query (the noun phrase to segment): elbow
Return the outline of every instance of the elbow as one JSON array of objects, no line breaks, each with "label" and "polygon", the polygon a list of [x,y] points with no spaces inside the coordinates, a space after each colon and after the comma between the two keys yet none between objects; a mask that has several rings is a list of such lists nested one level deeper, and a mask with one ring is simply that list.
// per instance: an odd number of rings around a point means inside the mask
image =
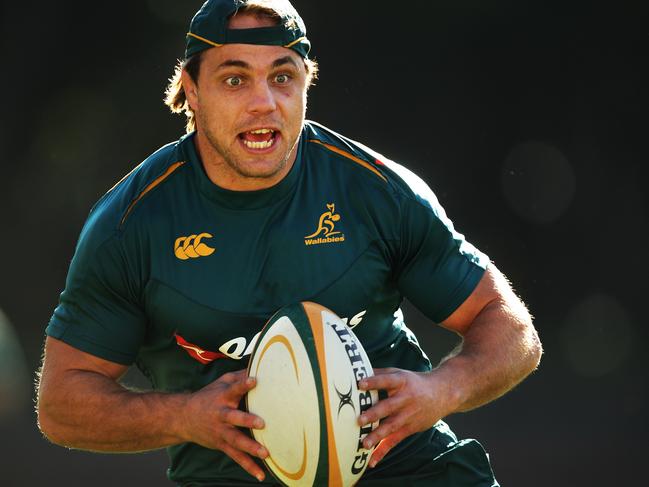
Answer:
[{"label": "elbow", "polygon": [[47,407],[45,407],[41,398],[39,397],[36,407],[37,421],[37,425],[40,431],[44,438],[53,443],[58,444],[55,425],[50,415],[48,414]]},{"label": "elbow", "polygon": [[534,319],[527,308],[522,301],[517,298],[502,304],[502,309],[506,310],[505,314],[509,315],[511,321],[512,343],[516,343],[517,352],[513,356],[518,363],[522,379],[529,375],[539,367],[543,352],[543,347],[538,333],[534,325]]},{"label": "elbow", "polygon": [[41,389],[38,391],[36,407],[37,425],[43,437],[55,445],[66,446],[65,442],[61,434],[61,428],[59,424],[56,420],[56,404],[55,399],[50,397]]},{"label": "elbow", "polygon": [[539,367],[543,352],[543,347],[539,335],[532,322],[531,317],[527,327],[527,331],[525,340],[525,344],[528,368],[530,373],[534,372]]},{"label": "elbow", "polygon": [[42,414],[42,410],[37,410],[37,425],[43,437],[50,442],[54,444],[61,445],[60,441],[56,435],[55,430],[52,424],[46,415]]}]

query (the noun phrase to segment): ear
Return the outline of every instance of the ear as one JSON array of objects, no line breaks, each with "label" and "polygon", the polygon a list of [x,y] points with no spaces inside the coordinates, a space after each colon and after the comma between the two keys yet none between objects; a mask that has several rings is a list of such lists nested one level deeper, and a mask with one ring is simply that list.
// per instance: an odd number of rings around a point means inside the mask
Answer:
[{"label": "ear", "polygon": [[183,69],[181,75],[181,80],[184,92],[187,100],[191,109],[195,112],[198,105],[198,87],[186,70]]}]

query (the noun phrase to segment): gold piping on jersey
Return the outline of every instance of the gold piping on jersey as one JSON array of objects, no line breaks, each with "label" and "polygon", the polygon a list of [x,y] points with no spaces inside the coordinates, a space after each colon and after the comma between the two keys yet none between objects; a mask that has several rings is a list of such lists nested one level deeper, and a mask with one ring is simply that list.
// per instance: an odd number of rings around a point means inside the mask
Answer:
[{"label": "gold piping on jersey", "polygon": [[387,179],[379,171],[366,161],[363,160],[335,146],[328,144],[316,139],[310,139],[309,142],[317,143],[336,153],[345,157],[353,161],[367,169],[372,172],[380,178],[387,183]]},{"label": "gold piping on jersey", "polygon": [[166,171],[147,186],[144,189],[129,205],[125,213],[120,222],[120,226],[122,226],[126,220],[128,216],[134,207],[146,194],[164,181],[168,177],[177,169],[185,163],[185,161],[181,161],[175,163],[168,167]]},{"label": "gold piping on jersey", "polygon": [[107,191],[106,194],[110,193],[112,191],[124,181],[135,171],[143,164],[141,162],[125,175]]}]

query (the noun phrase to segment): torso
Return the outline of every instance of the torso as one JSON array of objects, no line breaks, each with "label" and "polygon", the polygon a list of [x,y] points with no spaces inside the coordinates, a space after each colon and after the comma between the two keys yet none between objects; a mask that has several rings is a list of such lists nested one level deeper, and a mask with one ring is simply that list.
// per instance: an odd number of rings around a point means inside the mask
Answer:
[{"label": "torso", "polygon": [[[333,310],[353,327],[375,368],[390,366],[419,371],[430,370],[431,364],[404,323],[399,307],[405,293],[433,319],[445,316],[465,299],[481,276],[487,259],[454,233],[432,193],[422,198],[413,187],[424,184],[404,172],[406,181],[366,149],[318,125],[307,122],[300,139],[296,161],[288,176],[272,188],[253,192],[232,192],[216,187],[205,175],[190,135],[156,152],[99,201],[83,230],[64,293],[46,332],[88,352],[119,363],[136,363],[158,391],[196,391],[226,372],[245,368],[257,335],[270,316],[284,305],[312,300]],[[223,479],[226,486],[250,481],[246,473],[224,454],[189,443],[170,448],[172,481]],[[428,445],[432,432],[426,432],[403,441],[383,463],[399,462]]]}]

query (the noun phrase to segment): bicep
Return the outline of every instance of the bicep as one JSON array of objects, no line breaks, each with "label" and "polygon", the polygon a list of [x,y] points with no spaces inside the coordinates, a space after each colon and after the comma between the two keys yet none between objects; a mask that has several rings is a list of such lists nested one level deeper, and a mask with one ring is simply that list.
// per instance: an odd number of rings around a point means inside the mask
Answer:
[{"label": "bicep", "polygon": [[514,307],[515,303],[519,302],[505,276],[491,263],[490,263],[476,287],[460,306],[447,318],[441,322],[442,326],[461,335],[465,335],[473,322],[478,315],[492,303],[500,302],[507,306]]},{"label": "bicep", "polygon": [[45,347],[41,380],[41,384],[46,383],[50,380],[56,381],[67,372],[74,371],[80,371],[93,372],[114,380],[118,380],[127,370],[129,366],[106,360],[73,347],[58,339],[48,336],[45,342]]},{"label": "bicep", "polygon": [[489,262],[488,257],[466,241],[463,235],[457,232],[431,192],[427,202],[405,199],[402,208],[402,223],[397,266],[397,286],[402,295],[430,319],[437,323],[447,320],[452,313],[459,308],[476,287],[481,279]]},{"label": "bicep", "polygon": [[55,443],[68,446],[75,444],[75,432],[85,430],[80,426],[89,415],[93,415],[101,409],[97,404],[107,391],[113,393],[121,388],[117,382],[118,378],[122,376],[128,367],[96,357],[73,347],[64,342],[50,336],[46,338],[43,362],[38,385],[36,408],[39,428],[48,439]]},{"label": "bicep", "polygon": [[142,302],[142,280],[128,263],[127,258],[129,251],[122,240],[112,236],[103,242],[92,228],[81,237],[71,264],[66,281],[66,285],[46,330],[46,334],[51,338],[59,339],[78,350],[107,361],[128,365],[134,362],[145,334],[146,318]]}]

